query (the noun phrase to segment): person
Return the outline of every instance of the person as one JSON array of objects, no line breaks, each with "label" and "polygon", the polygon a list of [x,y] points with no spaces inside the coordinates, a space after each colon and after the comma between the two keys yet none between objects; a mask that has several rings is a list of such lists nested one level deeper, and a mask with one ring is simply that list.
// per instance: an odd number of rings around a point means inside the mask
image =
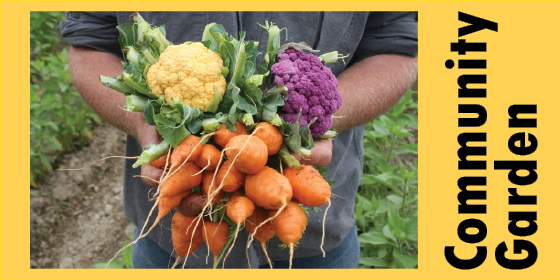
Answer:
[{"label": "person", "polygon": [[[309,211],[307,228],[294,254],[293,268],[357,268],[360,254],[354,217],[354,201],[363,165],[363,144],[364,124],[388,110],[417,79],[417,13],[413,12],[170,12],[141,12],[142,17],[155,26],[165,25],[167,38],[175,44],[187,41],[201,41],[204,25],[213,22],[222,23],[230,35],[246,31],[246,40],[258,41],[261,46],[266,46],[267,33],[258,23],[271,22],[287,30],[288,42],[305,42],[322,53],[333,51],[350,55],[344,61],[330,66],[339,81],[338,90],[342,93],[343,103],[336,115],[345,117],[333,120],[333,126],[339,133],[334,140],[318,141],[306,163],[328,167],[328,179],[336,181],[332,186],[332,205],[326,218],[325,257],[321,253],[322,220],[325,207],[320,211]],[[117,24],[130,23],[128,12],[69,12],[60,24],[61,34],[70,45],[69,62],[74,84],[85,100],[102,118],[127,134],[126,156],[140,155],[143,147],[160,142],[161,138],[153,126],[148,125],[142,113],[132,113],[122,110],[125,96],[99,83],[99,75],[118,76],[122,70],[122,54],[118,41]],[[138,227],[143,226],[154,203],[146,198],[163,171],[147,165],[135,170],[131,167],[133,160],[126,160],[124,179],[124,210],[127,217]],[[138,268],[168,268],[175,260],[170,237],[170,214],[157,228],[133,246],[133,267]],[[248,250],[249,258],[241,241],[248,237],[242,232],[231,254],[225,262],[225,268],[240,268],[251,267],[268,267],[268,263],[257,242]],[[269,241],[267,250],[276,268],[287,267],[288,251],[280,248],[280,240],[274,238]],[[212,268],[212,260],[207,261],[207,247],[204,245],[186,261],[186,268]],[[197,213],[202,203],[200,196],[191,195],[182,204],[182,212]]]}]

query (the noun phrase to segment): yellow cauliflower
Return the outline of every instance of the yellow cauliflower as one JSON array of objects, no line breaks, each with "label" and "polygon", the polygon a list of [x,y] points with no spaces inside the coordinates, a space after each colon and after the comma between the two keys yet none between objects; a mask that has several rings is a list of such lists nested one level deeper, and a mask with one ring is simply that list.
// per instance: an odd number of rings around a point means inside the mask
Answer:
[{"label": "yellow cauliflower", "polygon": [[173,97],[179,100],[185,105],[205,111],[215,111],[217,107],[217,103],[221,101],[226,88],[226,81],[222,74],[223,61],[219,55],[205,47],[202,43],[198,42],[168,46],[160,56],[159,61],[150,67],[147,73],[147,80],[149,88],[155,96],[159,96],[164,95],[165,99],[168,103],[172,103]]}]

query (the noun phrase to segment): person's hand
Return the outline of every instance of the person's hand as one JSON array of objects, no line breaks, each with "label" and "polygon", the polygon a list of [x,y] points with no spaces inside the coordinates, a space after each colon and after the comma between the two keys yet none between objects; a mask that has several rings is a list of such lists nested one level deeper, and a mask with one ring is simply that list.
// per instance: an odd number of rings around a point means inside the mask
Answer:
[{"label": "person's hand", "polygon": [[[176,209],[182,214],[186,216],[195,216],[202,208],[204,201],[201,195],[197,193],[193,193],[183,199],[180,204]],[[158,144],[163,140],[153,125],[144,124],[138,131],[137,138],[138,140],[144,148],[152,144]],[[141,166],[141,177],[143,182],[149,186],[154,187],[158,187],[159,181],[163,174],[163,170],[147,164]]]},{"label": "person's hand", "polygon": [[[157,131],[154,126],[149,125],[146,123],[139,131],[137,138],[143,148],[145,148],[152,144],[159,144],[162,140],[162,139]],[[158,183],[163,173],[163,170],[152,166],[147,164],[141,166],[141,178],[143,182],[149,186],[153,187],[157,187],[159,183]]]},{"label": "person's hand", "polygon": [[200,193],[191,193],[191,194],[184,198],[182,200],[179,206],[175,208],[182,214],[186,216],[194,216],[198,214],[202,209],[204,202],[205,204],[205,200]]},{"label": "person's hand", "polygon": [[311,150],[311,156],[302,156],[298,154],[292,153],[300,163],[321,167],[328,166],[331,162],[332,158],[333,146],[332,139],[319,139],[314,142],[314,146]]}]

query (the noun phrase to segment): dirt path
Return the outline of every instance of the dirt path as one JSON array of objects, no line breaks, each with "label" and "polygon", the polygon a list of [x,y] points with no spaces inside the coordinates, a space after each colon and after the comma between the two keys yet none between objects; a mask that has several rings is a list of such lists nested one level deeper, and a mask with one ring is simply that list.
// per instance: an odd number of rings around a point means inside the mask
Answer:
[{"label": "dirt path", "polygon": [[[123,244],[126,237],[132,235],[133,229],[124,215],[122,208],[122,192],[123,160],[115,158],[100,162],[79,171],[56,171],[36,189],[32,189],[30,198],[31,208],[31,255],[30,268],[89,268],[94,264],[110,259]],[[124,155],[125,134],[106,124],[102,124],[94,129],[94,135],[91,144],[78,152],[62,156],[59,160],[58,168],[80,168],[100,158],[112,155]]]}]

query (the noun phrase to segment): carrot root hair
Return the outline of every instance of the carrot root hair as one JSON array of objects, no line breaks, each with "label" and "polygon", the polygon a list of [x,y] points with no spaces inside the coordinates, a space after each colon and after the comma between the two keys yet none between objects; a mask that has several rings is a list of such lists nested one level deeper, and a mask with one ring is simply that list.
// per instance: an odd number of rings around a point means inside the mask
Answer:
[{"label": "carrot root hair", "polygon": [[288,205],[288,203],[286,201],[277,211],[274,215],[265,220],[257,226],[255,227],[254,231],[250,236],[249,240],[247,244],[247,248],[249,248],[251,244],[254,239],[254,237],[260,227],[264,225],[268,222],[274,220]]},{"label": "carrot root hair", "polygon": [[261,247],[265,255],[265,256],[267,259],[270,269],[273,269],[273,265],[271,260],[268,254],[267,249],[266,242],[261,242]]},{"label": "carrot root hair", "polygon": [[[182,258],[183,257],[180,257],[178,256],[175,261],[173,265],[170,267],[173,269],[179,264]],[[189,249],[190,251],[190,248]]]},{"label": "carrot root hair", "polygon": [[290,254],[289,261],[289,269],[293,268],[292,267],[293,259],[294,249],[294,245],[295,244],[291,243],[289,245],[290,252],[288,253]]},{"label": "carrot root hair", "polygon": [[[212,202],[214,198],[223,187],[224,184],[223,179],[218,186],[212,193],[209,193],[206,201],[203,206],[200,216],[203,217],[206,209],[210,208],[210,210],[212,206]],[[249,142],[250,137],[254,137],[254,132],[258,130],[256,129],[254,130],[252,134],[249,135],[249,137],[242,146],[239,151],[237,155],[232,159],[232,163],[226,171],[224,178],[228,175],[231,169],[231,168],[235,168],[234,165],[235,161],[241,153],[245,148]],[[228,150],[228,148],[224,148],[221,152],[220,162],[219,162],[218,166],[220,166],[224,157],[224,153]],[[218,173],[219,168],[216,168],[216,169],[213,176],[211,185],[213,185],[216,177]]]},{"label": "carrot root hair", "polygon": [[325,226],[327,214],[328,211],[331,206],[331,201],[332,200],[328,199],[328,205],[326,209],[323,217],[322,228],[322,236],[321,241],[320,248],[323,254],[323,257],[326,257],[326,253],[323,247],[324,245],[325,235],[326,231],[325,230]]},{"label": "carrot root hair", "polygon": [[83,170],[88,167],[96,163],[112,158],[131,159],[137,159],[140,157],[138,156],[129,157],[125,156],[108,156],[103,158],[95,160],[88,164],[80,168],[58,168],[54,170],[59,171],[78,171]]},{"label": "carrot root hair", "polygon": [[105,265],[105,269],[118,255],[120,253],[125,249],[135,244],[142,238],[146,237],[157,224],[158,224],[162,217],[158,217],[151,226],[146,233],[142,233],[146,227],[148,223],[149,219],[153,213],[153,212],[158,205],[159,199],[161,197],[158,197],[155,202],[153,207],[152,207],[140,232],[138,237],[133,241],[128,244],[122,248],[108,261],[106,267]]},{"label": "carrot root hair", "polygon": [[223,259],[222,266],[223,269],[225,266],[225,262],[231,252],[233,248],[239,233],[240,227],[241,224],[237,224],[236,230],[233,241],[228,250],[226,254]]}]

